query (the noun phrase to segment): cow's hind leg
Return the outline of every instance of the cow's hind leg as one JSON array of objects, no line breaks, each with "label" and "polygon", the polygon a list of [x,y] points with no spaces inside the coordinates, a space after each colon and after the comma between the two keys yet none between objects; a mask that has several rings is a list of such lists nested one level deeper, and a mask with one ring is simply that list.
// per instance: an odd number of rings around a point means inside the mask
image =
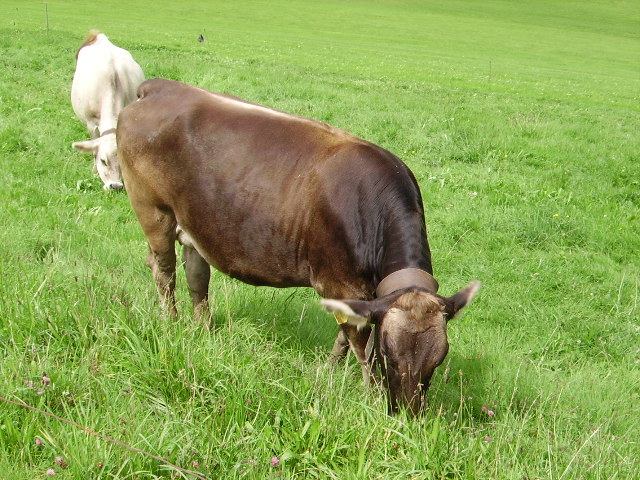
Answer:
[{"label": "cow's hind leg", "polygon": [[211,315],[208,304],[208,290],[210,278],[210,266],[192,245],[183,245],[183,258],[188,285],[194,311],[194,317],[197,322],[203,322],[211,328],[213,325],[211,321]]},{"label": "cow's hind leg", "polygon": [[149,251],[147,258],[147,264],[152,271],[163,309],[173,317],[177,315],[175,296],[176,253],[175,248],[176,235],[175,230],[176,221],[172,212],[154,208],[142,213],[138,207],[136,211],[148,241]]}]

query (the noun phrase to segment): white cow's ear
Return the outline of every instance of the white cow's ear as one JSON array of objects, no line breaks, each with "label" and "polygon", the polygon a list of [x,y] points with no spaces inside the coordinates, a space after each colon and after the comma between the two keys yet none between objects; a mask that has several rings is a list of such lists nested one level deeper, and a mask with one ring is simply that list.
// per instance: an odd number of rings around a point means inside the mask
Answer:
[{"label": "white cow's ear", "polygon": [[98,139],[76,142],[72,142],[72,148],[84,153],[96,154],[99,148],[100,142],[100,138],[96,138]]}]

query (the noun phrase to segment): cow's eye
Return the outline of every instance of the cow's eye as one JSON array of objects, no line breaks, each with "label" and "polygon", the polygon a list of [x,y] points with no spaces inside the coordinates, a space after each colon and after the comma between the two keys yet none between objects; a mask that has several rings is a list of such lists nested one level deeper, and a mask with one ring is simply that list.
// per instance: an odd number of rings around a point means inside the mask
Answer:
[{"label": "cow's eye", "polygon": [[107,166],[108,164],[107,159],[105,158],[101,158],[100,161],[102,165]]}]

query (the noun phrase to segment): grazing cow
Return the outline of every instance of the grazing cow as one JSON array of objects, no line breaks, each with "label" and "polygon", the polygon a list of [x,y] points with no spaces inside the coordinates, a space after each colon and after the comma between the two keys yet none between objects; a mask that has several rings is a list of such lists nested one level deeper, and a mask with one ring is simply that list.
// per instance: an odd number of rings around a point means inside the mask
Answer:
[{"label": "grazing cow", "polygon": [[[163,305],[175,315],[176,225],[186,240],[187,279],[196,311],[205,312],[210,266],[249,284],[279,287],[311,286],[324,298],[323,303],[342,325],[332,355],[344,357],[350,345],[362,367],[366,381],[373,372],[373,358],[377,357],[392,413],[402,406],[414,413],[419,412],[433,372],[448,353],[447,322],[473,298],[480,284],[475,282],[449,298],[437,294],[438,284],[433,277],[421,196],[415,177],[401,160],[384,149],[325,124],[256,105],[228,95],[218,94],[171,80],[155,79],[144,82],[138,90],[139,99],[121,111],[118,127],[118,149],[127,193],[149,243],[148,259]],[[366,345],[372,336],[373,355]]]},{"label": "grazing cow", "polygon": [[72,147],[82,152],[94,154],[95,160],[94,166],[103,182],[105,189],[119,189],[123,187],[117,153],[115,129],[120,111],[128,104],[136,99],[136,90],[144,80],[143,70],[134,60],[129,52],[112,44],[104,34],[92,30],[76,54],[77,62],[71,90],[71,100],[74,111],[80,120],[84,122],[88,128],[91,140],[72,143]]}]

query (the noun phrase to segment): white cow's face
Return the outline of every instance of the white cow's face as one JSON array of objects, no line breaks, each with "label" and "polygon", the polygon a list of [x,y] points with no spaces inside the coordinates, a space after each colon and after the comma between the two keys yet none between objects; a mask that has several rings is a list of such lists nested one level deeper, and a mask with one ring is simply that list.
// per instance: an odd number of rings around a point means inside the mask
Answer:
[{"label": "white cow's face", "polygon": [[105,190],[119,190],[123,188],[123,185],[117,152],[116,136],[115,133],[110,133],[92,140],[77,142],[72,143],[72,147],[81,152],[94,154],[95,160],[95,168],[103,182]]}]

